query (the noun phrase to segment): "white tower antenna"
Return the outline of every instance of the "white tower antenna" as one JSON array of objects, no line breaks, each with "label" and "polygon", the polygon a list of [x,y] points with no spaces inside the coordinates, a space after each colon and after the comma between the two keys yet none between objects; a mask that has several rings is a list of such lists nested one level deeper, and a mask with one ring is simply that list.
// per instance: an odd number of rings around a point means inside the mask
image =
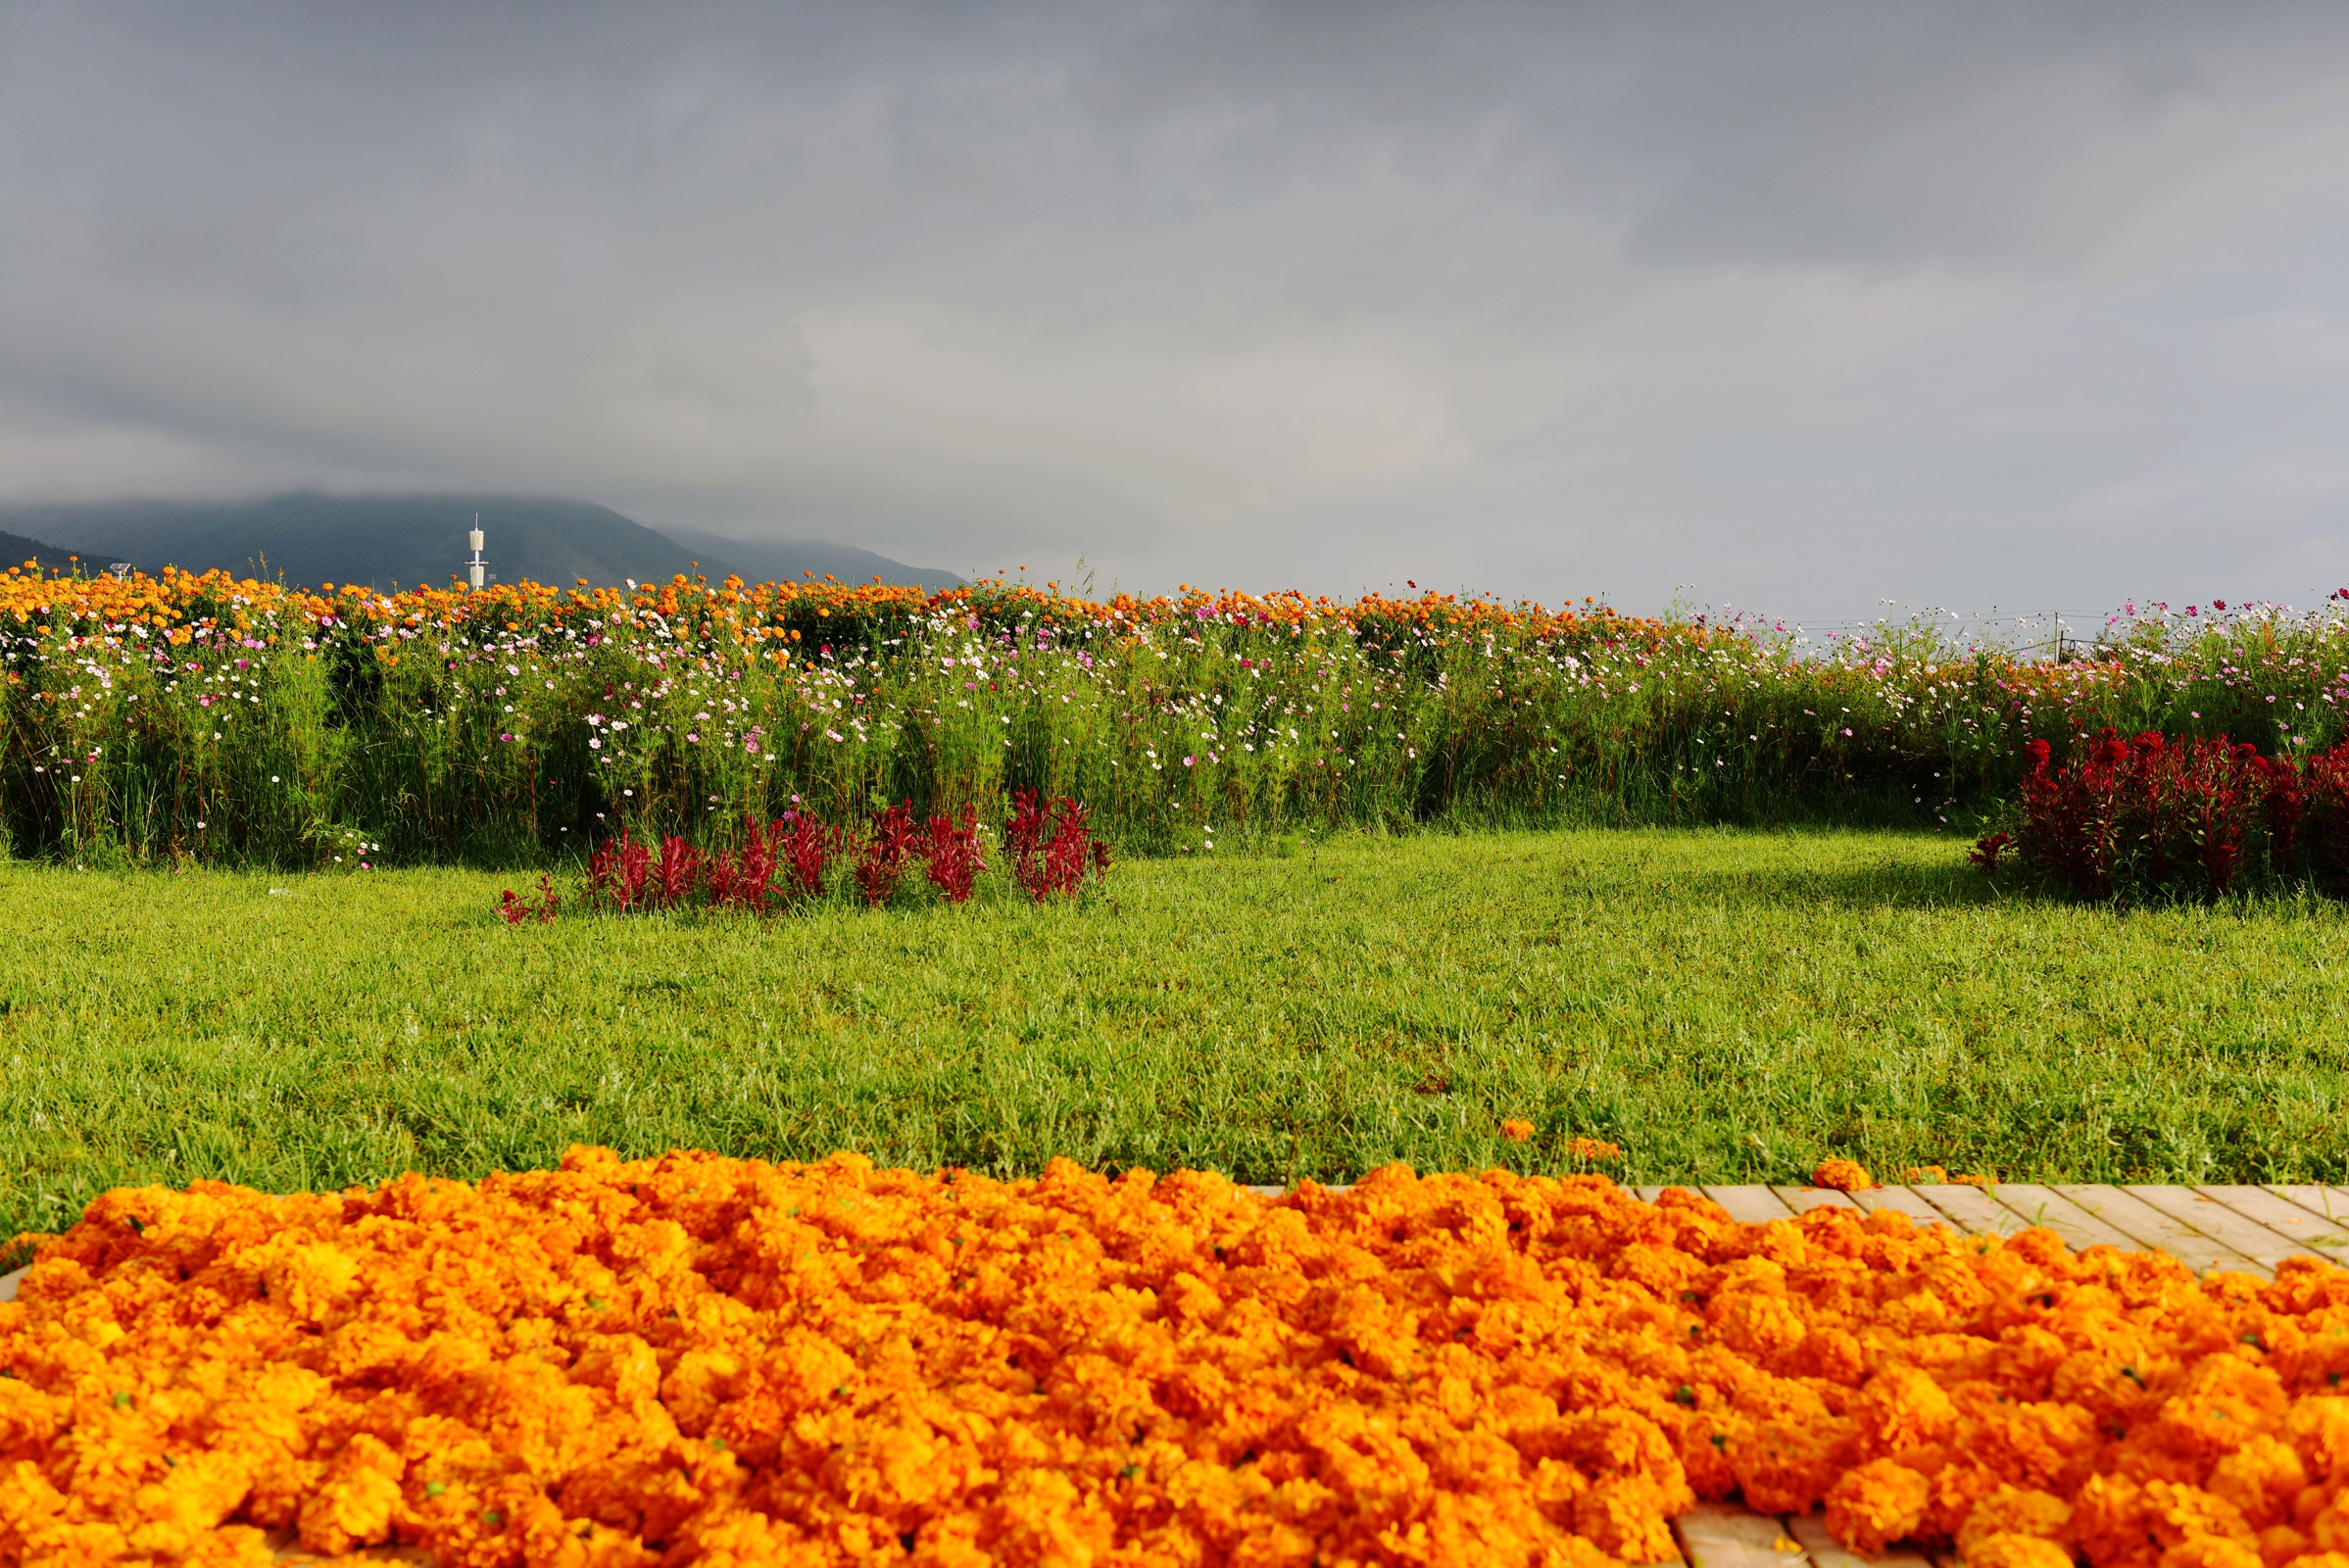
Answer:
[{"label": "white tower antenna", "polygon": [[486,563],[481,554],[484,543],[484,533],[479,524],[479,514],[476,514],[474,526],[469,533],[469,542],[472,553],[472,560],[467,564],[471,588],[478,591],[484,587]]}]

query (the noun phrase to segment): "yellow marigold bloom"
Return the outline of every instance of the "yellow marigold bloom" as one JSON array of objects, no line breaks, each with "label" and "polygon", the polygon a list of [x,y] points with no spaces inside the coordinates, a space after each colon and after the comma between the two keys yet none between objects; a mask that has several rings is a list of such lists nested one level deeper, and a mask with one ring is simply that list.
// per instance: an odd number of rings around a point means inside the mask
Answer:
[{"label": "yellow marigold bloom", "polygon": [[1830,1158],[1820,1163],[1813,1172],[1812,1184],[1816,1187],[1849,1193],[1871,1189],[1876,1185],[1863,1166],[1854,1161],[1838,1158]]}]

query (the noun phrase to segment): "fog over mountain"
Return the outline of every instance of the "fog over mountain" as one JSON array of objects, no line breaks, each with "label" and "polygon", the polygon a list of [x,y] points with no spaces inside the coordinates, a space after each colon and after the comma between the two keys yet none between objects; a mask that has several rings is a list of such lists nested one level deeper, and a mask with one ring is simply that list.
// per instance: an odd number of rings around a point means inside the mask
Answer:
[{"label": "fog over mountain", "polygon": [[966,577],[945,569],[911,566],[860,548],[815,540],[782,541],[739,538],[683,527],[670,527],[665,533],[698,554],[707,574],[710,563],[717,560],[749,581],[794,581],[828,577],[856,586],[878,578],[884,583],[916,585],[935,591],[962,584]]},{"label": "fog over mountain", "polygon": [[2302,597],[2341,585],[2349,467],[2349,8],[1956,0],[1431,5],[1030,0],[944,8],[848,3],[317,7],[276,0],[0,0],[0,501],[453,492],[591,497],[643,525],[775,542],[830,536],[902,561],[1064,576],[1082,553],[1104,584],[1351,590],[1405,579],[1655,608],[1674,594],[1798,614],[1860,613],[1880,599],[2081,610],[2138,597]]}]

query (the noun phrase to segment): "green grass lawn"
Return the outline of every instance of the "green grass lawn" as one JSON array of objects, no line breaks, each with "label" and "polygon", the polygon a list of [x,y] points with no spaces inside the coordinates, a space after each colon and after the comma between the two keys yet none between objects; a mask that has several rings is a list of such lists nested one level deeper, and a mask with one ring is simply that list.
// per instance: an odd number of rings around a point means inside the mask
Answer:
[{"label": "green grass lawn", "polygon": [[[1890,1174],[1915,1161],[2040,1179],[2302,1180],[2344,1175],[2349,1056],[2349,913],[2314,903],[2122,913],[1991,896],[1947,839],[1892,833],[1588,832],[1339,839],[1290,856],[1122,863],[1103,901],[1043,909],[1006,899],[873,913],[835,907],[774,919],[584,916],[510,930],[491,911],[500,877],[442,870],[337,879],[212,873],[117,875],[1,866],[7,961],[0,990],[0,1227],[57,1229],[106,1186],[216,1176],[280,1192],[375,1178],[413,1168],[459,1176],[548,1163],[582,1140],[642,1153],[681,1145],[790,1158],[855,1148],[883,1162],[1023,1173],[1061,1153],[1095,1166],[1214,1166],[1249,1182],[1349,1178],[1372,1166],[1564,1168],[1563,1140],[1585,1134],[1621,1143],[1625,1181],[1794,1181],[1831,1152]],[[1522,1147],[1497,1136],[1506,1115],[1540,1126]]]}]

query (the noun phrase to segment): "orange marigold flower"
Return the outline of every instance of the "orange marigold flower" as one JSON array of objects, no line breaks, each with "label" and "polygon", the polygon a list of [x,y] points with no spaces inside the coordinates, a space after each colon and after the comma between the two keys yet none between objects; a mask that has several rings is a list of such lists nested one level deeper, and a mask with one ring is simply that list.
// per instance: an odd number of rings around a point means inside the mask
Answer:
[{"label": "orange marigold flower", "polygon": [[1965,1523],[1955,1534],[1959,1553],[1972,1564],[1983,1543],[1996,1538],[2019,1536],[2068,1544],[2072,1536],[2072,1508],[2064,1499],[2042,1491],[2002,1483],[1987,1496],[1977,1502]]},{"label": "orange marigold flower", "polygon": [[1964,1173],[1951,1173],[1938,1164],[1906,1167],[1900,1179],[1905,1185],[1967,1185],[1979,1187],[1997,1186],[1997,1179],[1994,1175]]},{"label": "orange marigold flower", "polygon": [[1854,1161],[1838,1158],[1830,1158],[1820,1163],[1812,1174],[1812,1184],[1817,1187],[1849,1193],[1871,1189],[1876,1185],[1863,1166]]},{"label": "orange marigold flower", "polygon": [[1826,1494],[1826,1524],[1835,1539],[1859,1552],[1872,1555],[1912,1535],[1923,1521],[1930,1494],[1927,1477],[1891,1459],[1877,1459],[1846,1472]]},{"label": "orange marigold flower", "polygon": [[1531,1138],[1536,1129],[1534,1123],[1528,1120],[1511,1118],[1500,1122],[1500,1130],[1503,1136],[1513,1142],[1523,1142]]},{"label": "orange marigold flower", "polygon": [[1989,1535],[1980,1541],[1964,1559],[1968,1568],[2075,1568],[2072,1553],[2049,1540],[2033,1536],[2007,1532]]},{"label": "orange marigold flower", "polygon": [[2349,1273],[2316,1260],[2283,1262],[2271,1285],[2144,1254],[2074,1255],[2044,1230],[2002,1241],[1837,1207],[1752,1227],[1682,1189],[1643,1203],[1602,1176],[1367,1174],[1355,1188],[1263,1199],[1209,1173],[1100,1175],[1057,1160],[1032,1181],[879,1169],[854,1154],[802,1165],[679,1152],[642,1161],[578,1148],[556,1170],[271,1199],[218,1183],[105,1193],[65,1236],[44,1239],[17,1302],[0,1304],[0,1562],[262,1564],[268,1531],[294,1531],[312,1551],[405,1546],[447,1564],[538,1561],[642,1568],[670,1552],[709,1562],[1382,1560],[1472,1540],[1496,1565],[1641,1563],[1671,1554],[1666,1523],[1699,1496],[1802,1511],[1825,1499],[1829,1530],[1855,1548],[1957,1545],[1970,1567],[2284,1568],[2349,1568],[2349,1401],[2332,1392]]}]

